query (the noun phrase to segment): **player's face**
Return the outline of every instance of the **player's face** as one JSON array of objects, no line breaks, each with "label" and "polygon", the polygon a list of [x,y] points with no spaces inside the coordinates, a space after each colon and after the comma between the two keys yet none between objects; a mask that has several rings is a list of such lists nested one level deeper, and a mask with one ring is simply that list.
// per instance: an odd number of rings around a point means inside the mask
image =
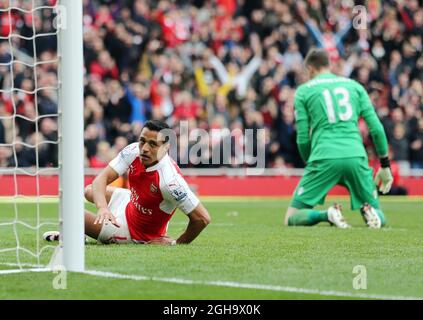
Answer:
[{"label": "player's face", "polygon": [[167,144],[164,144],[164,140],[162,139],[162,135],[156,131],[150,130],[147,128],[143,128],[141,132],[139,143],[140,154],[140,158],[143,165],[147,167],[151,166],[155,164],[163,158],[167,151]]}]

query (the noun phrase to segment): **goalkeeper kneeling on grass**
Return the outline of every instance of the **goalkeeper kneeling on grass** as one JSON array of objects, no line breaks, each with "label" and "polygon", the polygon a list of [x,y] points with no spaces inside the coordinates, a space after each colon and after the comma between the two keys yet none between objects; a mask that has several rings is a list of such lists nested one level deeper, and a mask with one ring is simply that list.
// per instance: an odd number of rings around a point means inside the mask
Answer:
[{"label": "goalkeeper kneeling on grass", "polygon": [[[349,191],[351,199],[351,208],[355,210],[359,209],[367,225],[371,228],[381,228],[386,222],[384,215],[380,208],[377,189],[377,186],[383,194],[389,192],[393,181],[388,155],[388,146],[385,132],[366,91],[359,83],[351,79],[336,76],[330,72],[328,54],[323,50],[312,49],[308,54],[305,60],[305,66],[311,79],[297,88],[294,102],[297,128],[297,142],[300,153],[306,165],[304,174],[295,191],[285,217],[285,225],[292,226],[311,226],[324,221],[341,228],[349,227],[342,214],[340,204],[335,204],[326,211],[317,211],[312,208],[318,204],[323,204],[327,193],[335,185],[345,186]],[[358,125],[359,118],[363,118],[368,126],[381,164],[374,181],[365,150]]]},{"label": "goalkeeper kneeling on grass", "polygon": [[[206,209],[190,189],[183,177],[178,166],[168,154],[170,141],[163,130],[170,130],[166,123],[155,120],[146,122],[141,132],[139,143],[130,144],[119,153],[85,190],[85,196],[87,200],[95,204],[98,210],[97,215],[85,211],[85,234],[103,243],[138,243],[172,245],[179,244],[187,244],[193,241],[210,222],[210,217]],[[175,240],[166,235],[168,223],[177,208],[181,209],[188,217],[189,221],[185,232]],[[108,186],[115,180],[128,172],[130,190]],[[48,231],[42,237],[48,241],[59,240],[60,233],[56,231]]]}]

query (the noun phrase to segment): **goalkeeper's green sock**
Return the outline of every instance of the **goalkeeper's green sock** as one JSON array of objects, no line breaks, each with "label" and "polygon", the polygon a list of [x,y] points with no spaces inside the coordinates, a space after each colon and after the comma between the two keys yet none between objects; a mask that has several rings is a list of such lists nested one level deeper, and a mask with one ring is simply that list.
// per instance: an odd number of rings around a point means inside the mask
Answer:
[{"label": "goalkeeper's green sock", "polygon": [[301,209],[297,211],[288,219],[288,226],[312,226],[321,222],[329,222],[328,218],[328,214],[327,211],[319,211],[311,209]]}]

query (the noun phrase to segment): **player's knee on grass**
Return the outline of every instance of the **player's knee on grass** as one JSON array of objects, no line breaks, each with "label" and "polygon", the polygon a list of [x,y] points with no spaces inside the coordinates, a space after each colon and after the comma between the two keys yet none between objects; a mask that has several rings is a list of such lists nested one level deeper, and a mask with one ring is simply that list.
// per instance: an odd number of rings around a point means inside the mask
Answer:
[{"label": "player's knee on grass", "polygon": [[[307,209],[311,209],[314,207],[304,203],[299,200],[294,198],[295,199],[292,199],[290,204],[286,212],[285,216],[284,225],[287,226],[297,226],[300,224],[297,224],[298,217],[303,215],[303,214],[302,210]],[[298,212],[300,212],[299,216]]]}]

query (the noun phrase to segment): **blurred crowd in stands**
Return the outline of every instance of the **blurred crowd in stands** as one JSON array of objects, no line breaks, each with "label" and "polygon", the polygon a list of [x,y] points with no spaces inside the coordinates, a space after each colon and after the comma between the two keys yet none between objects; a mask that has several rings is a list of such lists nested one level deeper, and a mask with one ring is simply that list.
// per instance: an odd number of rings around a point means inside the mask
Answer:
[{"label": "blurred crowd in stands", "polygon": [[[143,123],[148,119],[163,119],[178,132],[182,121],[186,121],[191,134],[197,129],[230,129],[211,135],[207,142],[211,148],[227,137],[242,149],[247,142],[241,133],[246,129],[265,129],[266,166],[270,168],[303,167],[295,142],[296,135],[293,102],[296,87],[307,80],[302,64],[305,55],[311,47],[322,47],[329,51],[334,73],[357,80],[367,89],[386,130],[393,158],[401,168],[423,168],[423,57],[422,53],[423,13],[422,1],[414,0],[363,1],[341,0],[266,0],[260,1],[238,0],[84,0],[85,126],[86,167],[103,168],[126,144],[137,141]],[[0,0],[0,145],[0,166],[14,166],[17,159],[19,166],[57,166],[57,145],[41,141],[57,141],[57,63],[54,13],[49,9],[36,10],[34,16],[17,10],[5,11],[10,2]],[[367,29],[356,28],[353,22],[360,18],[357,4],[367,7]],[[360,121],[360,128],[372,162],[374,157],[367,127]],[[16,5],[31,9],[31,1],[15,0]],[[36,38],[35,44],[29,38],[35,33],[51,34]],[[16,62],[10,65],[12,58],[30,62],[26,65]],[[16,153],[10,145],[14,140],[25,144],[16,144]],[[26,37],[7,37],[11,31]],[[196,141],[187,144],[180,143],[179,147],[187,149]],[[56,0],[44,0],[43,4],[54,5]],[[15,111],[19,116],[13,121],[10,117]],[[37,145],[38,153],[27,145]],[[200,167],[216,167],[204,162]],[[230,167],[246,166],[233,162]]]}]

